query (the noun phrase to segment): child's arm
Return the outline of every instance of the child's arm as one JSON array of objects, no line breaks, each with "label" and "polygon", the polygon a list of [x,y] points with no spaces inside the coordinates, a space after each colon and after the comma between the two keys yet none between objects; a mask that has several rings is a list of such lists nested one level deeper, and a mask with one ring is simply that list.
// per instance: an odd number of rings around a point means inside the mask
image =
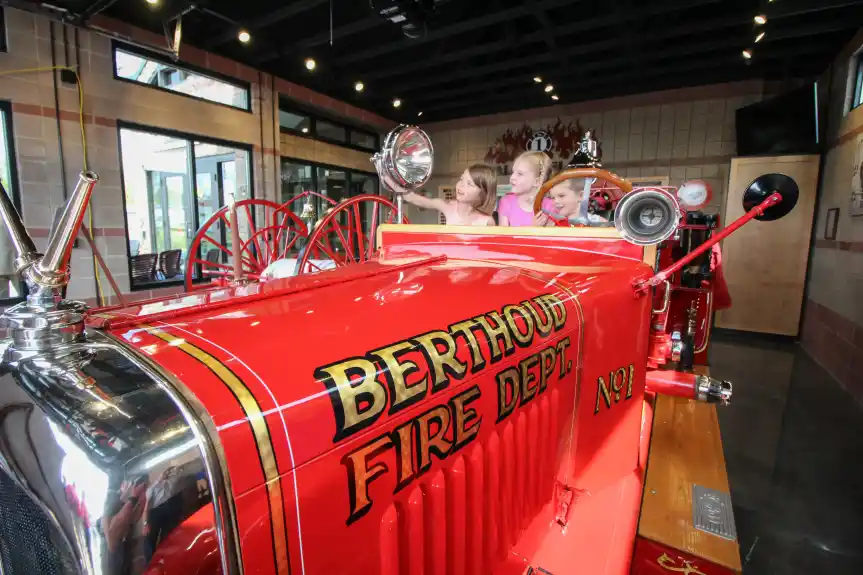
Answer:
[{"label": "child's arm", "polygon": [[443,211],[447,208],[447,203],[445,200],[438,198],[431,198],[412,192],[402,194],[405,201],[420,208],[427,209],[434,209],[438,211]]}]

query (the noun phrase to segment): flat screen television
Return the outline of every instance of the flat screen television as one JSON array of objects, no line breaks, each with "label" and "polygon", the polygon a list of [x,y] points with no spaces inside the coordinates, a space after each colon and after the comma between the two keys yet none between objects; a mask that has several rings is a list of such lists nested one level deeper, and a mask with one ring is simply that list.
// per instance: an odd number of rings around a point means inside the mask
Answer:
[{"label": "flat screen television", "polygon": [[815,153],[819,151],[819,139],[817,83],[812,83],[776,97],[741,108],[736,111],[737,151],[739,156],[794,154],[801,153]]}]

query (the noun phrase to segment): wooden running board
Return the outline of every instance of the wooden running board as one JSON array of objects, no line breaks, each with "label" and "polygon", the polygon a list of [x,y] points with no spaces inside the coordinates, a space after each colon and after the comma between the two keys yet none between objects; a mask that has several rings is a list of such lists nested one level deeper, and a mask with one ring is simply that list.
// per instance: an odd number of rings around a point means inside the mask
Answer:
[{"label": "wooden running board", "polygon": [[[730,494],[716,409],[715,405],[675,397],[658,395],[655,404],[653,427],[638,533],[640,537],[702,559],[739,574],[742,570],[738,542],[695,528],[693,516],[693,485]],[[698,366],[696,372],[707,375],[709,371],[706,366]]]}]

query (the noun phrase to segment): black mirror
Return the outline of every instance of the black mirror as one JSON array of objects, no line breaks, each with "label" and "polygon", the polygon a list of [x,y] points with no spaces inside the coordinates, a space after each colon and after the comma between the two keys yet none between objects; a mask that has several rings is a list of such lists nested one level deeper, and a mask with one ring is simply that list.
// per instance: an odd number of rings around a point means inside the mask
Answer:
[{"label": "black mirror", "polygon": [[799,189],[795,181],[790,177],[783,174],[772,173],[762,175],[757,178],[748,186],[743,195],[743,208],[747,212],[760,204],[772,194],[778,191],[782,196],[782,201],[777,204],[766,209],[763,214],[754,218],[760,221],[772,221],[782,218],[793,210],[799,198]]}]

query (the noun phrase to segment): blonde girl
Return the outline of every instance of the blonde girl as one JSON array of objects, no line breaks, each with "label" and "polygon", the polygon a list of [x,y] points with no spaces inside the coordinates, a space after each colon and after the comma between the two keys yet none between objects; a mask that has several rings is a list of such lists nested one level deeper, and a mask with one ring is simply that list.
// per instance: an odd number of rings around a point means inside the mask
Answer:
[{"label": "blonde girl", "polygon": [[[482,164],[474,164],[465,170],[456,184],[455,200],[446,200],[439,198],[431,198],[412,192],[403,194],[404,200],[423,209],[434,209],[445,215],[446,225],[470,225],[481,226],[494,225],[492,214],[496,201],[497,178],[495,171],[489,166]],[[396,191],[401,193],[402,189],[387,178],[388,185]]]},{"label": "blonde girl", "polygon": [[[500,199],[498,211],[501,226],[545,226],[548,222],[548,216],[543,213],[535,216],[533,206],[537,193],[542,185],[547,179],[551,169],[552,159],[544,152],[524,152],[514,161],[512,174],[510,178],[511,192]],[[553,210],[551,199],[543,200],[543,209]]]}]

